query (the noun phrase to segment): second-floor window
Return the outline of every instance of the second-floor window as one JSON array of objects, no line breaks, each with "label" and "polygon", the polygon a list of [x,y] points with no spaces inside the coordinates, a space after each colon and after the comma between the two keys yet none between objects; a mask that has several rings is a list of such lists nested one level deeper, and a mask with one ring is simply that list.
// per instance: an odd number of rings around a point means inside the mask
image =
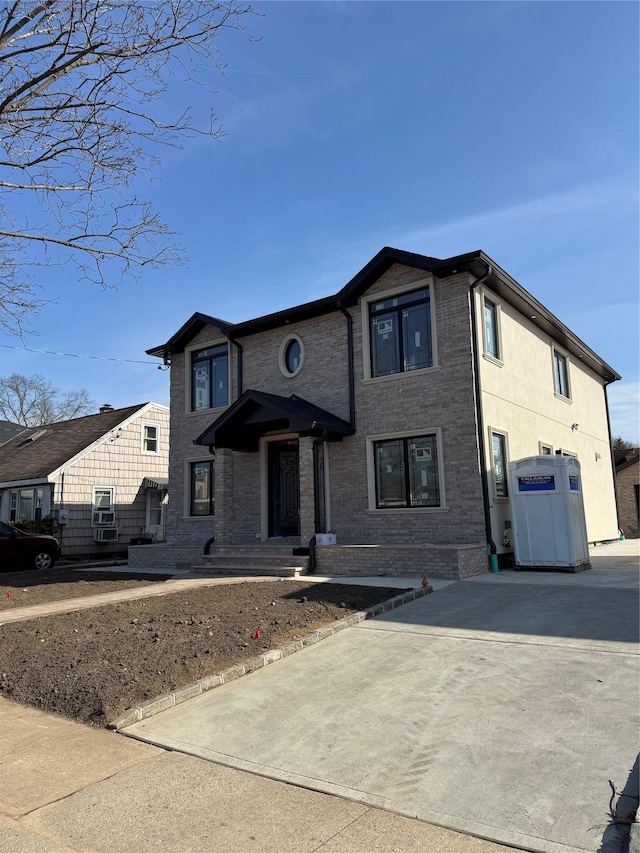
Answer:
[{"label": "second-floor window", "polygon": [[500,351],[498,335],[498,319],[497,315],[498,311],[496,304],[485,298],[484,303],[484,319],[485,341],[485,350],[486,354],[496,359],[500,359]]},{"label": "second-floor window", "polygon": [[554,382],[555,392],[564,397],[569,399],[570,395],[568,373],[568,366],[566,357],[556,350],[553,350]]},{"label": "second-floor window", "polygon": [[417,290],[373,302],[369,304],[371,364],[371,377],[380,377],[433,366],[433,355],[430,296],[429,287],[424,287]]},{"label": "second-floor window", "polygon": [[192,381],[191,396],[191,410],[196,411],[224,406],[228,406],[228,383],[229,375],[228,348],[227,343],[193,352],[191,358]]},{"label": "second-floor window", "polygon": [[157,424],[144,423],[143,425],[142,450],[144,454],[157,454],[159,451],[159,428]]}]

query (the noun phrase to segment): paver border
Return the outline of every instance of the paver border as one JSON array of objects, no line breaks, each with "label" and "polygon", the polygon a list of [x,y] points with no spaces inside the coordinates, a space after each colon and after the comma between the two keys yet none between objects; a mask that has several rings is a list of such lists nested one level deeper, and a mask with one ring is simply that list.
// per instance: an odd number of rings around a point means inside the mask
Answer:
[{"label": "paver border", "polygon": [[119,731],[135,723],[179,705],[183,702],[272,664],[321,641],[347,628],[389,611],[433,592],[433,587],[429,584],[423,587],[408,591],[318,629],[303,637],[265,652],[217,673],[206,676],[167,694],[158,696],[130,708],[107,725],[107,729]]}]

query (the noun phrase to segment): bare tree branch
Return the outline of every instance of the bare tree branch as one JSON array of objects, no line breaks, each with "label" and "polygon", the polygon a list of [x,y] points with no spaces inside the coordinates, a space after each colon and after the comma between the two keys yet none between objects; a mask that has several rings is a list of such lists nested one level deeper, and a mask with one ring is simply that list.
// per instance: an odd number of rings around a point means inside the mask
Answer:
[{"label": "bare tree branch", "polygon": [[86,389],[62,393],[41,375],[26,376],[21,374],[14,373],[9,376],[0,378],[0,418],[29,427],[39,426],[86,415],[96,408]]},{"label": "bare tree branch", "polygon": [[129,194],[131,185],[142,176],[152,176],[159,163],[158,151],[161,145],[178,146],[184,137],[199,133],[218,139],[222,130],[214,120],[208,128],[196,128],[188,108],[171,119],[152,110],[178,70],[191,83],[209,88],[214,74],[225,73],[217,45],[222,31],[235,30],[246,36],[244,21],[253,8],[240,0],[39,0],[16,0],[0,8],[0,327],[19,334],[33,313],[44,304],[46,293],[39,291],[35,271],[39,265],[73,261],[80,277],[104,287],[117,287],[123,280],[136,277],[145,266],[180,262],[182,256],[172,234],[146,203]]}]

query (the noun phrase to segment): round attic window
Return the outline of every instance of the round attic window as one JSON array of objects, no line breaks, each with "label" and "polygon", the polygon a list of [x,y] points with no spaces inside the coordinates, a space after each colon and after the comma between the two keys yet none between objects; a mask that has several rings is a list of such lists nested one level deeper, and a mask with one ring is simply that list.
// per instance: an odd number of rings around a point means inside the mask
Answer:
[{"label": "round attic window", "polygon": [[300,338],[294,335],[288,335],[281,344],[279,355],[279,364],[281,372],[287,377],[294,377],[300,370],[304,360],[304,347]]}]

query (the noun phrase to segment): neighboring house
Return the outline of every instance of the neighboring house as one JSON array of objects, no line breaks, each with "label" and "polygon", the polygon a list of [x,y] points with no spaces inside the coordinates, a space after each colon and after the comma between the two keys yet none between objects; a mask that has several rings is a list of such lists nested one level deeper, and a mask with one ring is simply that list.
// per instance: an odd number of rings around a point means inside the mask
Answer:
[{"label": "neighboring house", "polygon": [[23,431],[25,427],[19,424],[4,420],[0,420],[0,446]]},{"label": "neighboring house", "polygon": [[168,565],[197,559],[206,541],[215,534],[214,554],[242,546],[280,543],[308,545],[315,533],[336,532],[337,546],[317,548],[318,570],[324,573],[424,573],[459,578],[487,570],[489,552],[497,552],[503,564],[512,550],[506,463],[527,456],[550,453],[576,455],[580,461],[589,540],[600,541],[618,537],[605,388],[621,377],[482,251],[442,260],[385,247],[336,295],[234,325],[197,312],[164,344],[147,351],[171,365],[171,437],[167,547],[134,550],[136,565],[161,558]]},{"label": "neighboring house", "polygon": [[616,486],[619,526],[626,538],[639,538],[640,486],[640,452],[638,447],[614,452],[616,479]]},{"label": "neighboring house", "polygon": [[166,504],[169,445],[169,409],[153,402],[115,410],[109,406],[102,407],[100,413],[23,430],[20,434],[0,447],[0,519],[17,523],[38,521],[50,515],[58,522],[63,556],[124,552],[132,539],[146,536],[156,540],[164,540],[164,520]]}]

